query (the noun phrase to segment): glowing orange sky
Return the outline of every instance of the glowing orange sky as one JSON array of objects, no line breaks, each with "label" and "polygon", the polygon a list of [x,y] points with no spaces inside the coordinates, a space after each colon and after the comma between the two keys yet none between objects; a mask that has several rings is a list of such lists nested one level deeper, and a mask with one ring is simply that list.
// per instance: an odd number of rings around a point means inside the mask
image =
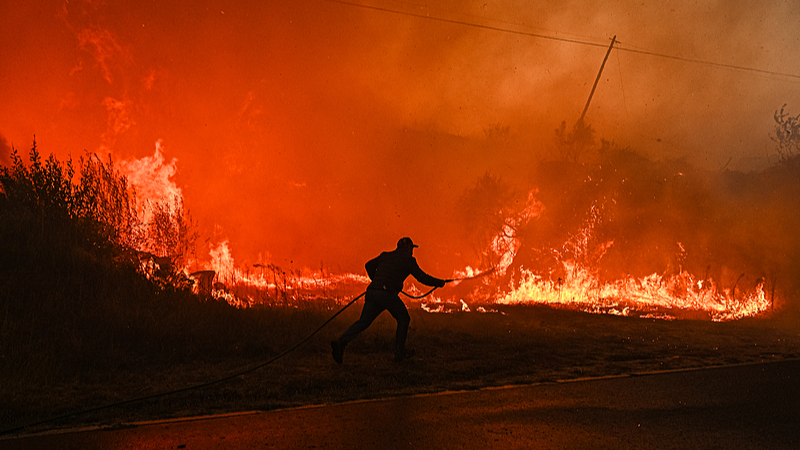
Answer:
[{"label": "glowing orange sky", "polygon": [[[77,157],[85,150],[111,155],[118,160],[149,156],[160,138],[166,160],[177,159],[176,181],[201,232],[201,242],[229,238],[237,261],[255,263],[258,253],[269,253],[276,265],[361,271],[362,264],[380,250],[389,249],[400,235],[410,235],[422,245],[417,257],[431,272],[446,275],[466,262],[456,239],[453,209],[459,194],[487,170],[515,183],[527,178],[529,164],[548,152],[554,130],[563,119],[573,123],[579,116],[612,34],[627,48],[800,75],[800,6],[794,1],[647,2],[635,1],[577,2],[502,1],[405,3],[383,0],[362,3],[382,8],[600,44],[594,47],[436,21],[322,0],[229,2],[111,1],[62,1],[3,2],[0,13],[0,145],[27,151],[35,133],[42,152]],[[587,117],[600,136],[656,157],[683,157],[710,168],[758,166],[771,146],[772,114],[786,102],[790,113],[800,113],[800,81],[796,78],[741,71],[615,50],[611,55]],[[495,124],[509,129],[502,139],[486,138]]]}]

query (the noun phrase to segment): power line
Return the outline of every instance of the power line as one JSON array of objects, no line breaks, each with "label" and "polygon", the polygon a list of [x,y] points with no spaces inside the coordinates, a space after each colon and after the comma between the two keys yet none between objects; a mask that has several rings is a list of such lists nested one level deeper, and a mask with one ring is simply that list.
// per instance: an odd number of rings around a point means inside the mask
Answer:
[{"label": "power line", "polygon": [[[489,18],[485,16],[475,14],[462,10],[456,10],[439,7],[437,5],[425,4],[408,0],[384,0],[384,3],[399,4],[403,5],[407,11],[416,8],[421,10],[442,12],[445,16],[449,14],[458,17],[462,17],[465,22],[474,23],[473,18],[481,21],[490,22],[500,27],[507,25],[524,28],[531,32],[535,31],[547,35],[554,35],[577,40],[592,41],[593,37],[579,34],[560,32],[557,30],[528,25],[514,21],[503,20],[495,18]],[[431,14],[427,13],[422,15],[428,16]]]},{"label": "power line", "polygon": [[[324,0],[329,2],[361,8],[441,22],[489,30],[557,41],[589,46],[606,48],[606,44],[602,44],[593,42],[564,38],[538,33],[529,32],[459,20],[451,19],[375,6],[356,3],[343,0]],[[715,62],[666,54],[616,45],[616,50],[675,60],[731,69],[792,78],[800,80],[800,75],[754,68],[750,67]]]},{"label": "power line", "polygon": [[800,79],[800,75],[765,70],[742,66],[721,63],[672,55],[662,54],[660,53],[617,46],[617,50],[646,55],[659,57],[681,61],[703,64],[719,67],[753,72],[772,75],[782,76]]},{"label": "power line", "polygon": [[402,11],[381,7],[361,4],[340,0],[324,0],[329,2],[367,9],[397,14],[403,15],[441,22],[478,28],[539,38],[570,43],[606,48],[606,44],[602,44],[578,40],[574,39],[562,38],[535,33],[516,30],[464,21],[444,18],[422,14]]}]

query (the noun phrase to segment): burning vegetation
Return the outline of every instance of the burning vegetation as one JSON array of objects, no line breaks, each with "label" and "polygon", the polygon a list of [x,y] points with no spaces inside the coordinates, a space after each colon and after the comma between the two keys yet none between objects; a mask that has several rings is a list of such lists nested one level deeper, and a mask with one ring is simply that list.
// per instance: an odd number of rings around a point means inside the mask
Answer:
[{"label": "burning vegetation", "polygon": [[[419,302],[428,311],[476,310],[489,311],[498,304],[542,304],[597,313],[664,318],[705,318],[722,321],[762,315],[796,307],[800,245],[796,232],[800,227],[800,165],[797,154],[797,119],[781,111],[775,114],[779,161],[766,171],[749,173],[700,170],[681,160],[654,161],[634,151],[603,140],[596,146],[592,127],[579,122],[570,133],[564,123],[556,132],[556,158],[535,165],[523,190],[487,172],[460,195],[455,216],[464,229],[461,238],[472,251],[471,264],[453,274],[454,280],[489,271],[490,275],[441,290]],[[172,182],[176,161],[165,164],[159,141],[154,156],[120,163],[119,168],[92,155],[81,158],[80,175],[73,174],[72,161],[42,160],[34,143],[27,167],[15,150],[2,173],[5,267],[38,270],[82,258],[110,266],[129,267],[161,289],[184,290],[242,307],[261,305],[298,307],[311,304],[333,307],[358,294],[369,281],[364,275],[280,267],[267,259],[243,268],[235,265],[227,239],[210,245],[207,257],[196,254],[197,235],[183,206],[182,193]]]},{"label": "burning vegetation", "polygon": [[[779,160],[767,170],[749,173],[701,170],[682,160],[654,161],[636,152],[603,140],[595,146],[594,129],[581,123],[568,132],[564,123],[556,132],[556,159],[538,163],[530,174],[528,188],[520,190],[487,172],[459,198],[457,217],[464,229],[462,239],[473,252],[474,264],[454,273],[453,279],[493,269],[491,276],[439,291],[419,303],[428,312],[488,310],[495,304],[542,304],[591,312],[664,319],[687,318],[726,321],[796,309],[800,244],[796,231],[800,225],[798,198],[800,191],[800,164],[796,150],[797,120],[782,111],[775,115]],[[259,304],[300,304],[314,299],[337,302],[358,293],[368,280],[358,274],[331,275],[324,271],[286,270],[272,264],[257,264],[249,269],[235,269],[227,245],[216,250],[224,252],[226,264],[214,264],[228,300],[240,306]],[[421,293],[412,285],[410,293]]]},{"label": "burning vegetation", "polygon": [[190,220],[184,211],[181,197],[137,201],[136,191],[111,160],[104,162],[96,155],[88,154],[80,159],[79,173],[75,173],[72,160],[61,162],[52,155],[46,159],[42,158],[34,141],[27,166],[15,148],[11,155],[11,166],[0,168],[2,239],[3,253],[2,268],[24,279],[22,273],[55,274],[74,268],[83,269],[85,265],[103,269],[128,268],[139,273],[163,289],[181,289],[191,282],[183,275],[189,248],[195,238],[190,229]]},{"label": "burning vegetation", "polygon": [[[776,140],[782,147],[780,160],[766,171],[749,173],[700,170],[681,160],[653,161],[632,150],[604,141],[595,147],[592,127],[578,123],[570,134],[564,124],[556,132],[556,146],[561,152],[553,161],[539,162],[531,172],[528,189],[518,189],[487,172],[458,199],[458,217],[464,228],[463,239],[473,251],[475,263],[453,274],[454,279],[493,269],[492,275],[443,290],[419,302],[427,311],[488,310],[495,304],[543,304],[597,313],[663,318],[703,318],[720,321],[771,314],[778,310],[796,308],[798,258],[800,251],[795,231],[800,224],[797,201],[800,182],[798,158],[792,146],[796,136],[796,119],[782,112],[776,115]],[[198,260],[192,260],[194,279],[212,277],[203,290],[196,284],[195,292],[211,295],[237,306],[269,305],[338,304],[358,293],[369,281],[361,274],[334,274],[324,269],[286,269],[267,261],[240,269],[234,262],[226,240],[211,248],[209,261],[198,268]],[[421,293],[412,286],[410,293]]]},{"label": "burning vegetation", "polygon": [[[760,173],[698,170],[684,161],[652,161],[629,149],[602,142],[598,149],[589,151],[585,163],[577,163],[575,144],[569,143],[569,158],[539,164],[532,173],[527,202],[516,202],[524,207],[516,211],[500,205],[512,204],[498,196],[482,204],[485,209],[505,218],[483,226],[495,229],[493,242],[479,255],[483,264],[499,265],[496,289],[487,300],[503,303],[541,303],[581,309],[585,311],[651,317],[688,317],[727,320],[760,315],[782,308],[796,308],[798,257],[798,195],[800,191],[800,174],[797,154],[784,152],[780,162]],[[483,194],[474,192],[504,191],[489,174],[467,193],[468,203]],[[776,116],[777,128],[792,118],[782,113]],[[556,133],[561,142],[567,142],[563,125]],[[778,134],[784,142],[794,133]]]}]

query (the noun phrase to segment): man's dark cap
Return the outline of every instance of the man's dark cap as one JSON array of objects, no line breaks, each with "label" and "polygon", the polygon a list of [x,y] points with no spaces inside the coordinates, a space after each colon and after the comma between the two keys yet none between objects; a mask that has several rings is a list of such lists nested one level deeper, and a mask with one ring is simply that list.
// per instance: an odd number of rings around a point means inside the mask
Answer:
[{"label": "man's dark cap", "polygon": [[410,237],[404,237],[399,240],[397,244],[397,248],[416,248],[420,246],[414,244]]}]

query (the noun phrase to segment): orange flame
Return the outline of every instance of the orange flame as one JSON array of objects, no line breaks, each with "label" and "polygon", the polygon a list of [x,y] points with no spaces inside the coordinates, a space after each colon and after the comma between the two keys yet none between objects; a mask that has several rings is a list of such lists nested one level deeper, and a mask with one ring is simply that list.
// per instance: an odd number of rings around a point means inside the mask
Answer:
[{"label": "orange flame", "polygon": [[238,268],[231,254],[228,241],[224,240],[210,250],[211,261],[205,265],[206,269],[216,271],[218,282],[214,284],[213,297],[227,301],[236,307],[246,307],[258,304],[282,304],[296,307],[301,303],[311,300],[342,299],[355,294],[370,282],[366,276],[351,274],[330,274],[323,270],[313,271],[307,268],[296,270],[282,268],[269,262],[260,262],[253,265],[251,269]]},{"label": "orange flame", "polygon": [[174,198],[182,198],[182,191],[171,179],[177,171],[177,159],[173,158],[169,163],[165,164],[162,141],[158,140],[155,144],[153,156],[119,162],[118,167],[121,172],[136,191],[138,204],[137,205],[142,221],[146,223],[150,221],[153,213],[150,204],[167,201],[167,206]]},{"label": "orange flame", "polygon": [[750,292],[737,298],[728,290],[718,291],[711,280],[705,283],[686,272],[667,278],[654,274],[642,278],[622,280],[611,283],[602,283],[586,269],[578,266],[573,261],[563,262],[567,278],[555,281],[545,280],[526,270],[522,272],[520,284],[497,302],[503,304],[544,304],[569,307],[589,312],[613,314],[627,316],[636,313],[651,313],[661,311],[661,318],[668,318],[675,314],[663,311],[698,311],[708,313],[713,321],[725,321],[754,316],[768,311],[771,305],[760,283]]}]

